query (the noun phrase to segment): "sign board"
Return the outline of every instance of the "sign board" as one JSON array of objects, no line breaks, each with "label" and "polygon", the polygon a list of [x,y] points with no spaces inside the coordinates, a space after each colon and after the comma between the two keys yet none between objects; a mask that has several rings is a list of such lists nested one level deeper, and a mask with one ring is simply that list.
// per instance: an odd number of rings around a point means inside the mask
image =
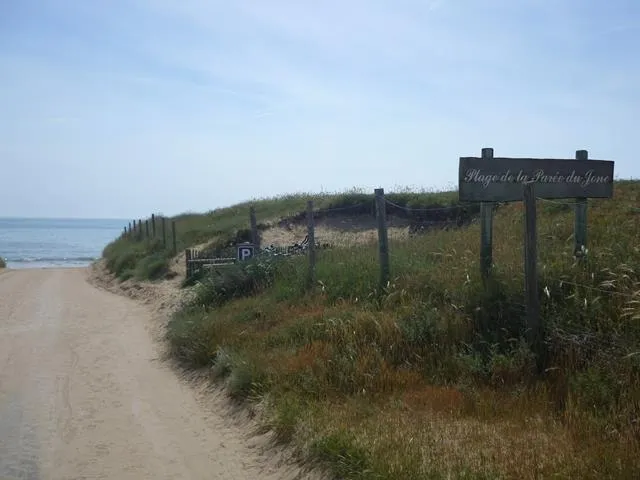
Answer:
[{"label": "sign board", "polygon": [[241,244],[237,246],[237,257],[239,261],[248,260],[254,256],[255,247],[253,244],[245,243],[246,244]]},{"label": "sign board", "polygon": [[572,198],[611,198],[613,194],[613,180],[614,162],[601,160],[549,159],[519,158],[500,158],[460,157],[459,170],[459,201],[503,202],[523,200],[523,183],[535,182],[535,197],[549,199]]}]

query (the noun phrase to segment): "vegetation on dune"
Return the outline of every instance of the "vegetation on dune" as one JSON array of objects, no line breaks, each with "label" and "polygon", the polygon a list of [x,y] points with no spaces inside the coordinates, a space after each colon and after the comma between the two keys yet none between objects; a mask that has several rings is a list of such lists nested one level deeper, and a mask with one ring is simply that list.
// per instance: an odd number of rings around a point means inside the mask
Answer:
[{"label": "vegetation on dune", "polygon": [[158,239],[150,240],[139,240],[128,238],[121,238],[106,246],[103,252],[103,256],[106,260],[107,268],[121,280],[133,278],[140,280],[154,280],[160,278],[168,272],[169,261],[172,255],[170,249],[165,247],[162,241]]},{"label": "vegetation on dune", "polygon": [[[265,413],[264,426],[274,432],[277,441],[293,443],[302,454],[332,468],[338,478],[410,479],[439,478],[638,478],[640,474],[640,253],[639,182],[616,182],[614,199],[589,201],[587,260],[579,261],[573,257],[573,209],[563,202],[540,202],[538,211],[540,286],[544,342],[535,352],[525,343],[523,279],[523,209],[518,202],[501,207],[494,221],[494,269],[492,282],[484,286],[479,275],[479,228],[476,224],[448,231],[436,230],[413,238],[390,241],[392,280],[384,292],[377,291],[378,263],[376,242],[356,248],[336,248],[318,251],[317,284],[313,292],[306,289],[307,258],[262,258],[214,272],[195,283],[193,300],[173,315],[166,333],[173,355],[188,369],[208,368],[213,378],[224,382],[233,399],[260,403]],[[226,230],[215,230],[214,236],[232,235],[246,224],[246,204],[235,218],[228,212]],[[255,204],[260,218],[277,217],[274,204]],[[306,198],[288,197],[292,203],[301,209]]]},{"label": "vegetation on dune", "polygon": [[0,269],[5,268],[7,267],[6,262],[4,258],[0,256]]},{"label": "vegetation on dune", "polygon": [[[259,231],[281,219],[303,217],[308,199],[314,201],[314,207],[320,217],[325,210],[349,207],[352,214],[373,214],[374,197],[372,193],[366,193],[355,189],[345,193],[321,195],[313,194],[303,194],[287,195],[265,199],[258,199],[229,207],[213,210],[204,214],[187,213],[171,218],[167,218],[167,247],[164,246],[161,229],[162,216],[156,216],[157,228],[157,238],[149,242],[144,235],[118,238],[107,246],[103,252],[109,270],[121,279],[125,279],[134,277],[140,280],[161,278],[167,271],[172,247],[170,227],[171,221],[176,221],[176,247],[178,252],[193,246],[206,243],[210,244],[213,251],[220,251],[223,247],[239,240],[244,241],[250,239],[249,224],[249,212],[251,205],[255,207]],[[414,208],[424,208],[456,205],[457,195],[452,192],[442,193],[401,191],[389,194],[387,198],[397,204]],[[468,219],[477,209],[476,205],[452,211],[448,214]]]}]

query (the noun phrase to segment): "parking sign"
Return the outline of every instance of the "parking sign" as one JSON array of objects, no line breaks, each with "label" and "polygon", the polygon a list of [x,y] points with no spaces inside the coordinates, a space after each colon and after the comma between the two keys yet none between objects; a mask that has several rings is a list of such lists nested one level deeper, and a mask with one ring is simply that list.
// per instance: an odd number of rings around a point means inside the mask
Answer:
[{"label": "parking sign", "polygon": [[250,244],[242,244],[237,246],[237,257],[239,261],[242,261],[247,260],[253,257],[255,248],[254,245]]}]

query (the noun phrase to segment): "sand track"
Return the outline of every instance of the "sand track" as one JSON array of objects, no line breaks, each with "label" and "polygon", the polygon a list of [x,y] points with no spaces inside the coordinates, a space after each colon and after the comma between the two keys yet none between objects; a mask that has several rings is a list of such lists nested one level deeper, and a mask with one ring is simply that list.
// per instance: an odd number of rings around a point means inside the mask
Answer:
[{"label": "sand track", "polygon": [[276,462],[274,453],[250,438],[249,431],[231,420],[215,398],[205,404],[195,390],[179,379],[160,357],[158,345],[151,338],[152,316],[147,308],[131,300],[91,286],[86,280],[89,271],[83,269],[12,270],[0,275],[0,479],[254,479],[317,478],[301,473],[297,467]]}]

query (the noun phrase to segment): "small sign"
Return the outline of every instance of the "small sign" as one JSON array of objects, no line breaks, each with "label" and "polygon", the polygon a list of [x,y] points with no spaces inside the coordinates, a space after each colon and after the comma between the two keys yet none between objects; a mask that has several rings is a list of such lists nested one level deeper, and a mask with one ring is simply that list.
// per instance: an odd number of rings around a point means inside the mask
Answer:
[{"label": "small sign", "polygon": [[614,161],[600,160],[550,159],[518,158],[500,158],[460,157],[459,170],[459,201],[505,202],[523,200],[523,183],[535,182],[535,197],[550,199],[573,198],[612,198],[613,192]]},{"label": "small sign", "polygon": [[237,257],[239,261],[248,260],[254,256],[255,246],[252,244],[245,243],[237,246]]}]

